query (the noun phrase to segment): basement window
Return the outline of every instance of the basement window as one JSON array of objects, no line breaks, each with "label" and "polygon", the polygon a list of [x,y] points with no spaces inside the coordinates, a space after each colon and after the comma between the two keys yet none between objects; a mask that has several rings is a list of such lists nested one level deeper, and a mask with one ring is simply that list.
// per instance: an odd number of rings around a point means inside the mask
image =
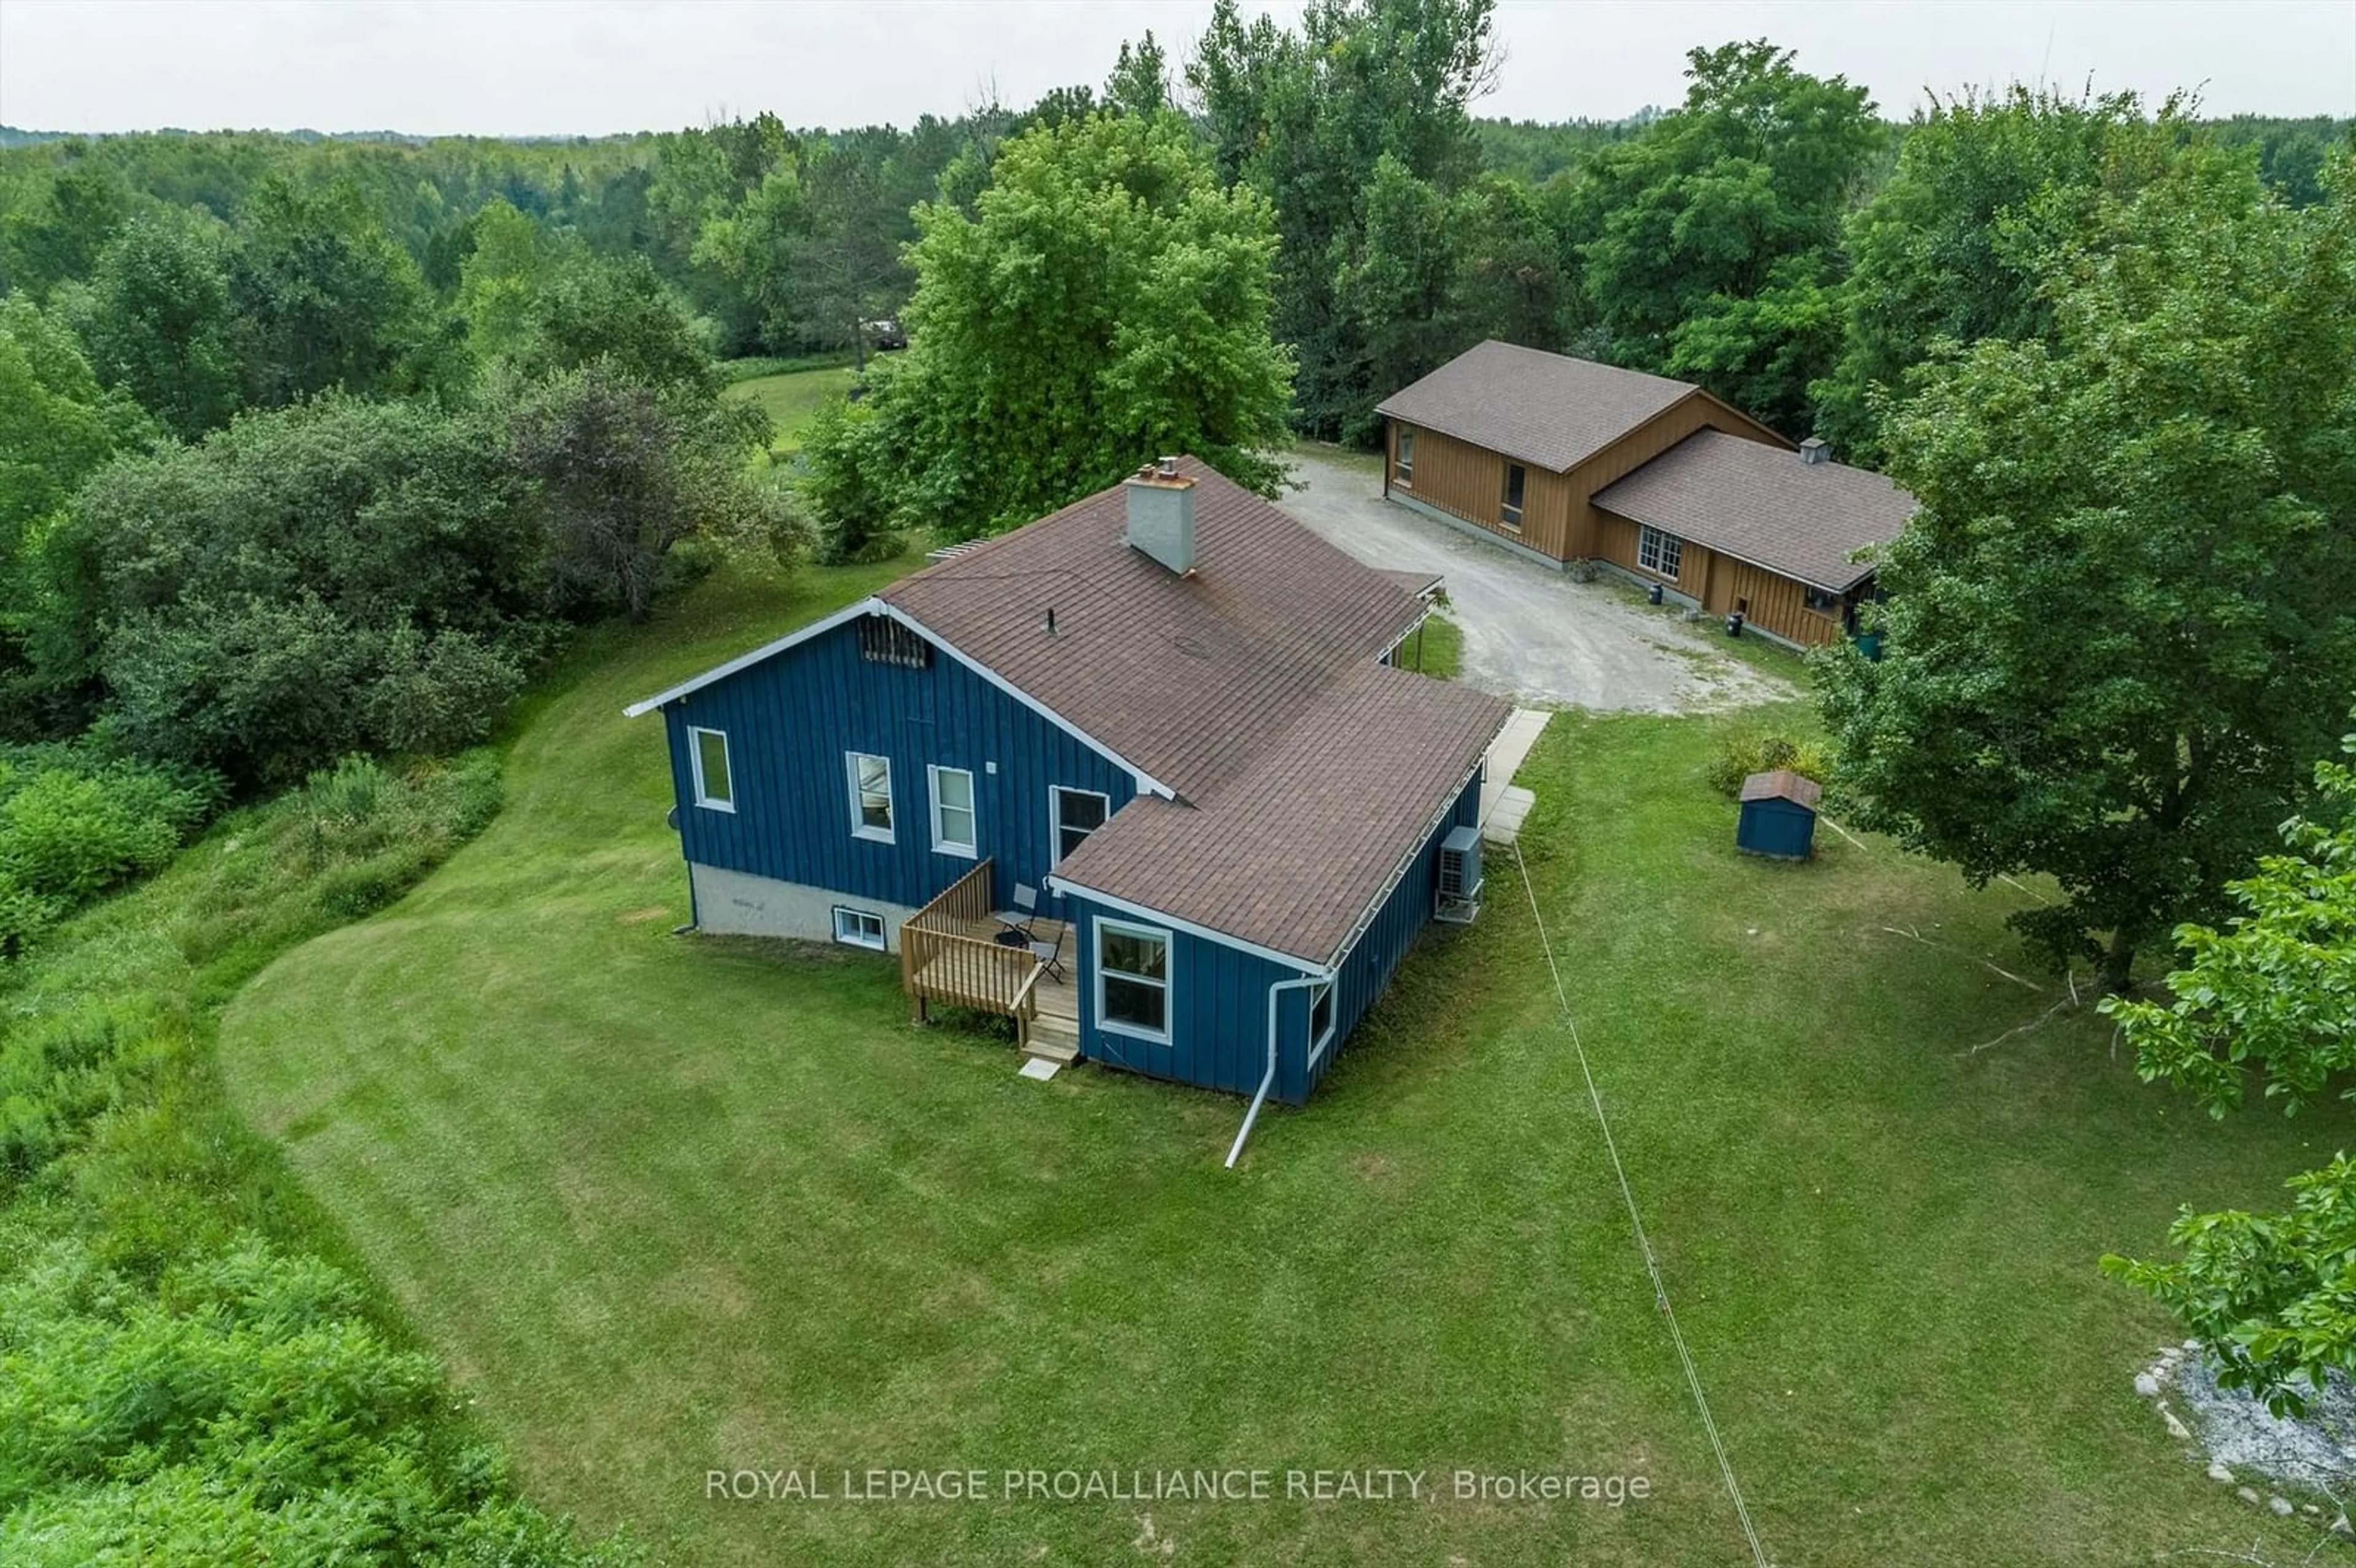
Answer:
[{"label": "basement window", "polygon": [[1397,429],[1394,483],[1411,487],[1414,453],[1415,432],[1412,428],[1401,426]]},{"label": "basement window", "polygon": [[1517,531],[1521,528],[1526,488],[1526,470],[1522,464],[1509,464],[1505,466],[1500,513],[1501,522],[1506,527]]},{"label": "basement window", "polygon": [[859,640],[862,657],[867,661],[923,669],[930,664],[931,645],[926,639],[889,616],[869,614],[859,621]]},{"label": "basement window", "polygon": [[837,943],[882,952],[886,946],[884,923],[881,915],[876,912],[836,905],[832,911],[834,936]]},{"label": "basement window", "polygon": [[1638,564],[1643,569],[1673,581],[1680,574],[1682,540],[1650,526],[1641,527],[1637,555]]},{"label": "basement window", "polygon": [[734,812],[733,783],[726,734],[719,730],[690,726],[688,731],[691,743],[691,762],[695,804],[701,808]]}]

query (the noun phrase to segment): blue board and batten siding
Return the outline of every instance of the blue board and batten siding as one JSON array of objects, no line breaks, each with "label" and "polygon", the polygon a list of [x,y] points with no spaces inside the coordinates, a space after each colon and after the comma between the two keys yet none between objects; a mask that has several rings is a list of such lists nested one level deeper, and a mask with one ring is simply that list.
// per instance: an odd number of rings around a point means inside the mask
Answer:
[{"label": "blue board and batten siding", "polygon": [[[1256,1092],[1267,1070],[1269,993],[1270,986],[1315,972],[1308,962],[1282,962],[1189,932],[1172,929],[1168,1041],[1163,1043],[1101,1026],[1097,1016],[1096,923],[1100,917],[1130,925],[1160,927],[1152,917],[1103,908],[1076,891],[1066,897],[1081,960],[1079,994],[1081,1052],[1087,1059],[1155,1076],[1248,1094]],[[1481,774],[1478,769],[1367,926],[1334,967],[1333,1042],[1312,1067],[1310,1061],[1310,991],[1294,987],[1278,995],[1279,1064],[1272,1096],[1290,1105],[1304,1103],[1432,913],[1441,842],[1453,828],[1478,822]]]},{"label": "blue board and batten siding", "polygon": [[[974,859],[933,848],[929,765],[965,769],[972,773],[979,855],[993,859],[994,904],[1008,909],[1016,881],[1040,887],[1055,857],[1051,827],[1051,785],[1101,792],[1116,811],[1136,793],[1131,773],[936,647],[924,668],[863,657],[855,619],[664,706],[684,853],[690,861],[871,901],[919,907],[973,868]],[[892,766],[894,843],[854,837],[848,752],[886,756]],[[688,732],[691,727],[718,730],[727,735],[734,810],[696,806]]]}]

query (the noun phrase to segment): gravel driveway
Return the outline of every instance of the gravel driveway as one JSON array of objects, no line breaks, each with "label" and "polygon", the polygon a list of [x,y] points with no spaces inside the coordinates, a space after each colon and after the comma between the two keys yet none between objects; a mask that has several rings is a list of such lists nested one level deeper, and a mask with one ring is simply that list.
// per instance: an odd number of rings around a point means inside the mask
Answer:
[{"label": "gravel driveway", "polygon": [[1796,688],[1726,654],[1717,641],[1670,612],[1642,604],[1611,583],[1576,584],[1567,576],[1381,499],[1379,470],[1366,459],[1296,451],[1293,478],[1308,487],[1281,496],[1278,505],[1327,539],[1372,566],[1428,569],[1445,574],[1451,617],[1462,627],[1462,679],[1509,697],[1549,704],[1669,712],[1719,709],[1795,697]]}]

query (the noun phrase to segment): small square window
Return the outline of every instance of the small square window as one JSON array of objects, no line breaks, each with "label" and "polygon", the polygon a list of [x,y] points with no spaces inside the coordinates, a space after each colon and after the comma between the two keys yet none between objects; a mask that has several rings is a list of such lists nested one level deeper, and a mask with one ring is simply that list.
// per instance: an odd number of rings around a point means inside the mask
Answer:
[{"label": "small square window", "polygon": [[873,754],[851,752],[847,757],[851,799],[851,830],[854,837],[888,843],[894,841],[894,815],[890,759]]},{"label": "small square window", "polygon": [[885,930],[883,917],[876,912],[836,905],[832,912],[835,941],[841,944],[880,951],[886,948]]},{"label": "small square window", "polygon": [[1809,585],[1804,591],[1804,604],[1808,611],[1830,616],[1840,614],[1842,608],[1842,596],[1833,592]]},{"label": "small square window", "polygon": [[690,726],[691,759],[695,804],[700,807],[734,812],[733,781],[726,734],[719,730]]}]

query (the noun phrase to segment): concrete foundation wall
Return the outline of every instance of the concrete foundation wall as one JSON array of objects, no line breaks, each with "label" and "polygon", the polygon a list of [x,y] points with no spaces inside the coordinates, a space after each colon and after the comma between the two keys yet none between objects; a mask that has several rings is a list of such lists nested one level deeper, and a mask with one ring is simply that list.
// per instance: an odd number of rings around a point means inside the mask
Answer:
[{"label": "concrete foundation wall", "polygon": [[909,907],[692,862],[689,865],[699,931],[710,933],[770,936],[833,943],[833,909],[843,906],[880,915],[884,922],[886,950],[896,954],[900,945],[900,926],[915,911]]}]

